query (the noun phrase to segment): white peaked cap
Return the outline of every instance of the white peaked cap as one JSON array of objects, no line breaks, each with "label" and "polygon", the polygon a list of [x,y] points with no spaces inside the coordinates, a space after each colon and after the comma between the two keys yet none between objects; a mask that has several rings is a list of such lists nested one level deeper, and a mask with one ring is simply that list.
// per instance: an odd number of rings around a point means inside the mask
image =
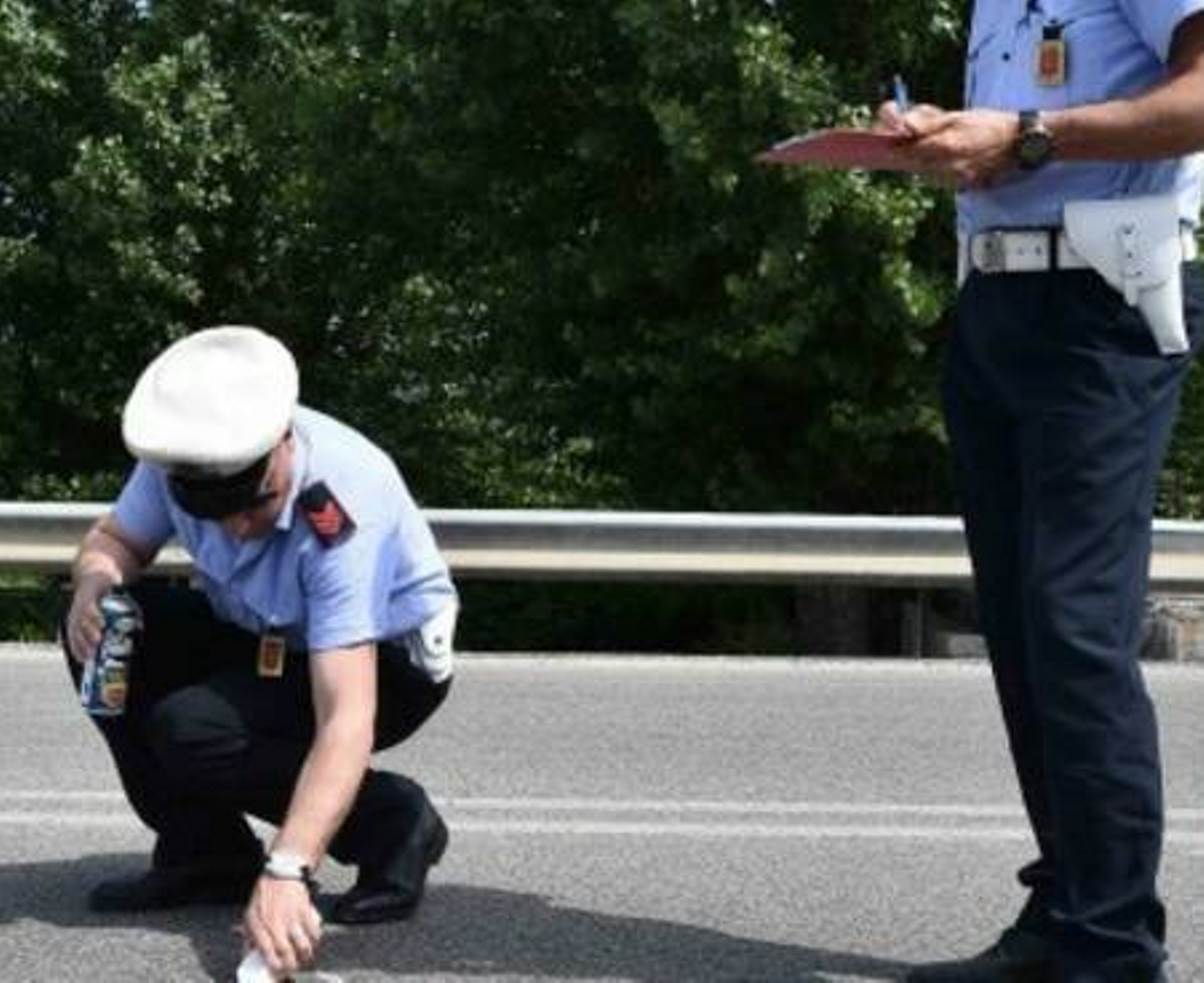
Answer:
[{"label": "white peaked cap", "polygon": [[135,457],[170,468],[177,467],[220,475],[238,473],[268,452],[288,430],[298,398],[299,380],[295,359],[281,342],[257,328],[245,326],[220,326],[202,330],[175,342],[157,356],[142,373],[123,411],[123,438],[128,449]]}]

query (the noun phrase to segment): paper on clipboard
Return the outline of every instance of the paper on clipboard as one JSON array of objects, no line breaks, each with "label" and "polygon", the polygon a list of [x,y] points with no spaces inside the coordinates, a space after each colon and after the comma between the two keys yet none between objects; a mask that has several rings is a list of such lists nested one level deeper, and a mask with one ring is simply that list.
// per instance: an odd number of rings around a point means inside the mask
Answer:
[{"label": "paper on clipboard", "polygon": [[788,165],[805,165],[842,169],[917,170],[919,165],[899,153],[899,146],[909,138],[890,132],[860,128],[830,128],[788,138],[757,154],[754,159],[759,162]]}]

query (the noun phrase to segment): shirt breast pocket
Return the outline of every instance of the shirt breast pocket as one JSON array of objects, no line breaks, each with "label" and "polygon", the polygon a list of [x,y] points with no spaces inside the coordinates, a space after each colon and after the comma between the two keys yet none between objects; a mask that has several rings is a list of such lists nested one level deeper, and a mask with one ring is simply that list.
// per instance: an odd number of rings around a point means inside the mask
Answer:
[{"label": "shirt breast pocket", "polygon": [[990,54],[998,50],[998,41],[1000,33],[997,21],[993,24],[972,30],[967,49],[964,84],[964,104],[968,107],[982,105],[988,97],[984,84],[984,69],[990,71],[986,61]]}]

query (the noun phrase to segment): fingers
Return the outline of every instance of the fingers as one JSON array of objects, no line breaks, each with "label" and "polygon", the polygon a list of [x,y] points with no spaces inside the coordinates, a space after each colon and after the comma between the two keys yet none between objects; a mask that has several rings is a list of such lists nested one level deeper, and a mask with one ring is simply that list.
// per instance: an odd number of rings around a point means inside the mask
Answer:
[{"label": "fingers", "polygon": [[956,113],[948,112],[930,104],[921,104],[910,109],[902,118],[902,124],[910,135],[917,139],[929,138],[946,131],[957,125],[958,117]]},{"label": "fingers", "polygon": [[297,924],[288,929],[286,935],[291,948],[291,960],[292,964],[289,969],[298,969],[312,962],[316,951],[317,939],[310,936],[309,931],[304,926]]},{"label": "fingers", "polygon": [[296,926],[291,937],[298,957],[298,968],[312,964],[316,956],[318,946],[321,936],[321,929],[312,930],[302,926]]},{"label": "fingers", "polygon": [[907,124],[905,115],[901,110],[897,103],[892,100],[884,103],[879,108],[877,114],[877,128],[904,136],[909,136],[913,134]]},{"label": "fingers", "polygon": [[244,930],[252,945],[259,950],[270,970],[276,974],[292,974],[313,962],[322,933],[321,916],[306,897],[304,904],[260,905],[253,904],[248,908],[244,920]]},{"label": "fingers", "polygon": [[322,935],[322,918],[316,907],[310,904],[307,909],[304,916],[304,927],[310,939],[313,946],[316,946]]},{"label": "fingers", "polygon": [[303,911],[299,920],[290,926],[287,931],[288,937],[301,964],[306,965],[312,962],[322,933],[321,924],[321,918],[311,904],[307,910]]},{"label": "fingers", "polygon": [[[266,964],[273,974],[291,974],[301,967],[303,958],[304,946],[295,946],[288,929],[271,924],[255,912],[249,912],[246,925],[247,932],[254,946],[261,954]],[[309,957],[312,958],[312,945],[309,949]]]},{"label": "fingers", "polygon": [[252,937],[255,941],[255,945],[262,955],[270,970],[275,974],[291,974],[300,968],[300,955],[295,950],[286,930],[278,930],[261,921],[252,925]]},{"label": "fingers", "polygon": [[103,630],[103,617],[97,605],[93,602],[76,601],[73,605],[69,614],[67,624],[67,641],[71,656],[81,664],[91,658],[100,642]]}]

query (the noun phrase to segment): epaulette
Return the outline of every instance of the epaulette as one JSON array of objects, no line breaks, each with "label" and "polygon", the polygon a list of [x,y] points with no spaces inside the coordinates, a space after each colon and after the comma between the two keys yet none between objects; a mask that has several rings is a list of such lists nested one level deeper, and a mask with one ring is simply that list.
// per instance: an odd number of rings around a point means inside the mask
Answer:
[{"label": "epaulette", "polygon": [[305,518],[317,538],[324,548],[331,548],[347,540],[354,532],[356,527],[355,523],[325,482],[320,481],[303,489],[298,498],[298,504]]}]

